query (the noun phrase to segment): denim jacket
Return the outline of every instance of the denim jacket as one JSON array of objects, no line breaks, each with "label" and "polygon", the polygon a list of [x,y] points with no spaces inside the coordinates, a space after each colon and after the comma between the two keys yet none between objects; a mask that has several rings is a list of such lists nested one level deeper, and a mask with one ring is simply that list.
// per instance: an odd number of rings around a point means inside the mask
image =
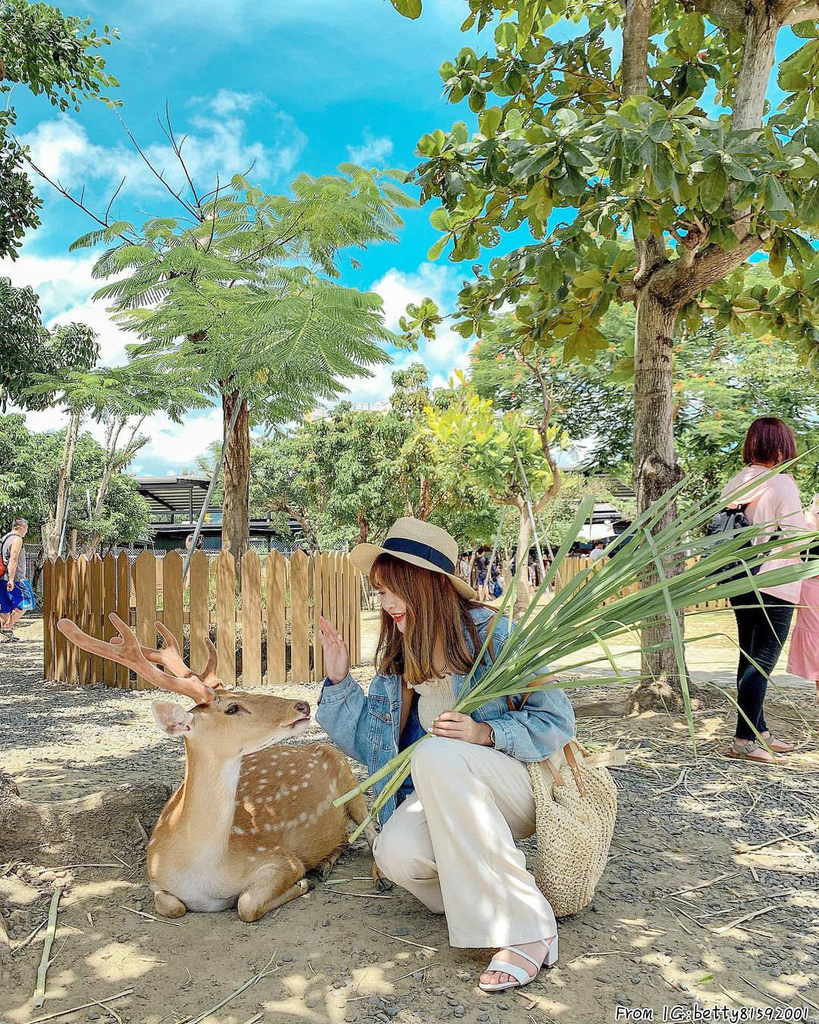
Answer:
[{"label": "denim jacket", "polygon": [[[350,673],[338,684],[325,685],[320,696],[316,719],[333,741],[348,755],[366,766],[371,775],[398,753],[401,712],[401,680],[399,676],[376,674],[366,695]],[[471,714],[474,721],[491,723],[495,739],[495,748],[523,762],[542,761],[562,748],[574,735],[575,717],[568,696],[560,689],[541,689],[533,692],[521,710],[509,711],[506,698],[492,699]],[[470,611],[482,644],[494,612],[479,606]],[[509,620],[503,617],[497,620],[493,633],[493,648],[497,657],[509,637]],[[462,694],[466,679],[465,675],[452,674],[452,683],[456,698]],[[397,806],[392,797],[379,814],[380,824],[384,824]],[[488,649],[483,662],[476,670],[473,679],[476,684],[491,664]],[[384,779],[375,785],[374,792],[379,793],[388,780]],[[531,679],[539,678],[547,671],[545,667]],[[520,694],[512,702],[520,704]]]}]

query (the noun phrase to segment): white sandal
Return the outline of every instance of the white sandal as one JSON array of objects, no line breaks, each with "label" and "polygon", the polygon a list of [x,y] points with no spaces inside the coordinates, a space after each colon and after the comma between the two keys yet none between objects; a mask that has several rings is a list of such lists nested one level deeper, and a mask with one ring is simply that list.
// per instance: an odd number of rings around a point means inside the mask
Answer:
[{"label": "white sandal", "polygon": [[536,969],[534,974],[530,974],[526,969],[515,964],[494,959],[490,963],[484,973],[493,972],[504,973],[512,976],[516,981],[493,984],[479,982],[479,988],[484,991],[491,992],[521,987],[535,980],[541,968],[554,966],[558,957],[558,939],[556,935],[550,939],[539,940],[548,943],[545,958],[540,963],[530,955],[516,946],[510,945],[504,948],[530,962]]}]

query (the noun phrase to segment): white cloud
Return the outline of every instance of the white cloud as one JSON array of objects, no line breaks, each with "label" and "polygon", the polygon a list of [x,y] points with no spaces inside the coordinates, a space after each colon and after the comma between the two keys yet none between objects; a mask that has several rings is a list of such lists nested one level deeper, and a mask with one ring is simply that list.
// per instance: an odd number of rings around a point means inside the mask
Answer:
[{"label": "white cloud", "polygon": [[383,163],[392,153],[394,148],[392,139],[387,136],[376,137],[366,128],[363,133],[363,143],[359,146],[346,146],[351,161],[362,166],[369,166]]},{"label": "white cloud", "polygon": [[[420,361],[430,370],[430,383],[433,388],[446,387],[449,379],[457,369],[466,369],[469,363],[469,351],[474,342],[463,338],[448,328],[445,323],[438,329],[435,341],[420,340],[417,352],[394,350],[392,363],[375,367],[371,378],[359,378],[346,382],[350,392],[341,398],[356,403],[371,404],[388,400],[393,390],[391,380],[392,373]],[[433,298],[443,315],[453,311],[460,282],[460,272],[442,265],[422,263],[415,272],[406,272],[393,268],[372,284],[371,290],[381,295],[384,306],[386,324],[392,330],[397,331],[399,318],[404,315],[408,302],[417,303],[424,297]]]},{"label": "white cloud", "polygon": [[197,457],[205,454],[213,443],[221,440],[223,427],[221,408],[213,407],[206,410],[189,412],[182,424],[177,424],[164,415],[153,416],[143,427],[143,431],[151,439],[141,451],[130,471],[136,474],[151,475],[163,475],[167,473],[181,473],[184,469],[195,470]]},{"label": "white cloud", "polygon": [[[101,351],[100,362],[106,365],[116,365],[126,362],[125,345],[136,340],[133,336],[121,330],[111,319],[103,303],[93,301],[90,296],[103,284],[91,276],[95,256],[61,256],[47,257],[30,254],[24,250],[16,262],[9,259],[0,260],[0,275],[9,277],[14,286],[20,288],[29,286],[38,294],[44,322],[50,329],[59,324],[78,322],[87,324],[97,331]],[[51,429],[44,426],[35,429]]]},{"label": "white cloud", "polygon": [[444,265],[425,262],[413,273],[406,272],[393,268],[388,271],[371,286],[371,290],[381,295],[384,307],[386,324],[390,330],[397,331],[400,317],[404,315],[406,307],[409,302],[417,303],[424,297],[432,298],[438,305],[441,312],[445,314],[453,311],[460,284],[460,272]]},{"label": "white cloud", "polygon": [[233,91],[222,87],[214,97],[193,97],[187,102],[186,106],[203,105],[219,116],[241,112],[246,112],[266,101],[265,97],[258,93],[250,93]]},{"label": "white cloud", "polygon": [[[245,121],[238,114],[247,110],[255,101],[251,94],[233,93],[223,90],[210,100],[201,100],[204,111],[190,117],[191,132],[178,131],[177,141],[185,137],[182,152],[188,171],[202,193],[211,189],[218,178],[225,185],[233,175],[249,171],[255,181],[276,181],[293,170],[308,140],[290,116],[279,110],[266,119],[266,141],[248,141]],[[41,122],[21,140],[31,148],[33,161],[50,177],[70,188],[91,184],[111,191],[125,177],[124,194],[147,196],[168,196],[167,190],[136,151],[124,142],[108,147],[91,142],[83,125],[65,116]],[[153,143],[142,146],[147,159],[175,191],[187,189],[184,171],[169,144]]]},{"label": "white cloud", "polygon": [[[461,272],[449,267],[426,262],[420,265],[415,273],[406,273],[393,268],[372,285],[372,290],[382,295],[387,326],[397,332],[400,317],[404,315],[408,303],[418,304],[424,296],[433,299],[444,317],[453,312],[461,282]],[[435,339],[431,341],[421,338],[417,352],[411,354],[409,361],[422,361],[444,383],[451,373],[468,365],[468,353],[474,342],[463,338],[448,327],[449,319],[437,328]]]}]

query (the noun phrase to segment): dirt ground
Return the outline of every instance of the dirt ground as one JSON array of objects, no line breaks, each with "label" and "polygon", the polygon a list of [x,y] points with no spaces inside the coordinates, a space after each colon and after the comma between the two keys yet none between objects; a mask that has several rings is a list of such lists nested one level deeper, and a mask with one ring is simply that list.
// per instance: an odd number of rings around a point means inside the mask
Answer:
[{"label": "dirt ground", "polygon": [[[798,739],[801,747],[785,767],[759,768],[728,761],[723,755],[732,724],[731,706],[716,690],[696,715],[698,750],[694,753],[684,723],[663,713],[627,714],[621,690],[571,690],[581,740],[593,746],[620,746],[628,763],[613,770],[621,801],[612,855],[592,907],[560,924],[560,962],[520,992],[485,995],[475,985],[488,953],[448,947],[445,923],[401,890],[378,895],[371,886],[367,849],[358,847],[340,861],[329,881],[253,925],[243,924],[234,911],[190,915],[173,922],[155,919],[145,871],[145,839],[153,820],[112,821],[109,836],[77,858],[28,857],[0,865],[0,899],[8,943],[0,930],[0,1023],[25,1024],[53,1014],[56,1021],[149,1024],[273,1024],[375,1021],[429,1024],[440,1021],[585,1024],[663,1018],[664,1007],[772,1008],[764,1019],[819,1019],[819,758],[815,749],[819,713],[810,683],[781,688],[765,705],[775,732]],[[0,763],[28,800],[47,801],[91,794],[106,786],[151,782],[175,785],[182,778],[183,748],[155,731],[148,693],[43,683],[39,622],[22,628],[23,643],[0,647]],[[36,1010],[32,1003],[50,898],[58,886],[62,893],[44,1006]],[[698,655],[696,676],[724,682],[734,653],[730,647]],[[277,692],[315,702],[317,686],[292,686]],[[303,742],[323,737],[316,726]]]}]

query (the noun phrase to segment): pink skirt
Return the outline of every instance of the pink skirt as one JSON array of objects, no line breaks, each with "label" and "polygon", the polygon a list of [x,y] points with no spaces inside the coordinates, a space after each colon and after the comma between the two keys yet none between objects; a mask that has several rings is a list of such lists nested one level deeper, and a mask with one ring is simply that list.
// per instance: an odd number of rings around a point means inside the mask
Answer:
[{"label": "pink skirt", "polygon": [[800,606],[797,612],[796,623],[791,638],[787,669],[789,673],[808,679],[819,681],[819,578],[812,578],[802,581]]}]

